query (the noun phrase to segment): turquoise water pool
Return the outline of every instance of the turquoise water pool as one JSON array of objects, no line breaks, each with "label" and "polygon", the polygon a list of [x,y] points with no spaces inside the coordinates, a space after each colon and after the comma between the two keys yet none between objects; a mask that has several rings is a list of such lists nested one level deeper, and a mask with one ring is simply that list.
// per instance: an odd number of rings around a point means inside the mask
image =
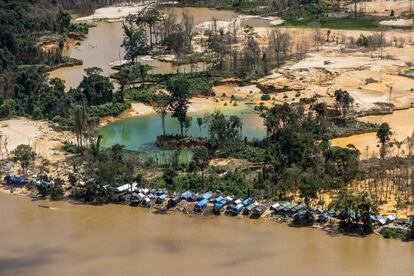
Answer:
[{"label": "turquoise water pool", "polygon": [[[162,134],[161,119],[159,115],[152,115],[128,118],[107,125],[99,131],[103,135],[102,146],[109,147],[115,144],[123,144],[127,150],[157,150],[155,143],[156,136]],[[241,103],[239,106],[224,107],[221,111],[226,115],[236,115],[240,117],[243,123],[243,135],[249,139],[255,138],[262,138],[265,134],[265,130],[261,119],[258,114],[253,111],[254,106]],[[200,130],[196,118],[205,116],[213,112],[200,114],[188,114],[193,118],[191,126],[187,133],[188,135],[204,137],[208,135],[208,130],[206,124]],[[166,119],[166,129],[167,133],[179,133],[179,125],[176,119],[168,116]]]}]

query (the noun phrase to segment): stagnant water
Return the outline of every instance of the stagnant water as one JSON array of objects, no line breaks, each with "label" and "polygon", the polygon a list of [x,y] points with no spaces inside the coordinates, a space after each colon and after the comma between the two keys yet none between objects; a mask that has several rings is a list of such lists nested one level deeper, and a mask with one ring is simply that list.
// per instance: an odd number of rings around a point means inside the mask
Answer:
[{"label": "stagnant water", "polygon": [[[96,206],[78,205],[65,202],[32,201],[27,198],[0,193],[0,275],[160,275],[359,275],[414,275],[414,243],[406,243],[395,240],[387,240],[373,235],[366,238],[347,237],[342,235],[333,237],[320,230],[303,228],[292,228],[272,221],[227,217],[189,217],[179,214],[159,215],[153,214],[151,210],[114,205]],[[49,209],[39,207],[39,205],[49,205]]]},{"label": "stagnant water", "polygon": [[[76,44],[69,45],[65,50],[65,55],[82,60],[84,65],[80,66],[68,67],[58,69],[49,73],[50,77],[56,77],[64,80],[67,88],[78,86],[84,75],[84,69],[90,67],[99,67],[103,69],[104,75],[108,76],[114,72],[109,64],[114,61],[124,59],[124,50],[121,46],[123,39],[123,33],[122,22],[97,22],[95,27],[91,28],[86,38]],[[181,21],[181,15],[185,11],[194,16],[196,25],[203,22],[211,20],[213,18],[217,18],[221,20],[227,20],[235,17],[238,15],[231,11],[225,11],[203,8],[170,8],[170,12],[176,15],[177,22]],[[138,58],[138,62],[154,66],[150,73],[158,73],[162,74],[169,73],[175,73],[177,69],[172,63],[155,60],[149,61],[146,57]],[[179,72],[191,72],[191,65],[184,65],[179,67]],[[196,66],[195,70],[199,71],[205,69],[201,63]]]},{"label": "stagnant water", "polygon": [[[147,149],[155,149],[155,141],[157,136],[162,134],[161,117],[155,114],[145,116],[133,117],[115,122],[109,124],[101,129],[99,133],[103,135],[102,146],[109,147],[115,144],[120,144],[124,145],[126,149],[132,150]],[[246,137],[250,140],[253,138],[261,138],[265,135],[265,131],[262,120],[257,113],[253,113],[253,106],[241,103],[237,106],[230,106],[221,108],[221,112],[226,115],[237,115],[241,120],[243,124],[242,132],[242,136]],[[187,134],[193,136],[207,136],[208,132],[207,123],[200,128],[197,123],[197,117],[204,117],[210,113],[202,114],[189,114],[192,118],[191,126],[188,130]],[[167,116],[165,124],[167,133],[179,133],[179,125],[177,119]]]}]

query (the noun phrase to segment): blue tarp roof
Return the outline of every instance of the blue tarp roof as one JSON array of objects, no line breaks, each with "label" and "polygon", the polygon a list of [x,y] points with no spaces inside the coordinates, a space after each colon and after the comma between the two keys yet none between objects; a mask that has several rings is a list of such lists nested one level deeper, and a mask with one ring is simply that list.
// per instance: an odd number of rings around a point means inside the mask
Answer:
[{"label": "blue tarp roof", "polygon": [[220,196],[216,198],[215,201],[215,202],[219,202],[224,199],[222,196]]},{"label": "blue tarp roof", "polygon": [[29,181],[28,179],[23,177],[19,177],[15,175],[9,175],[11,176],[7,176],[3,179],[7,180],[8,177],[8,180],[15,184],[23,184]]},{"label": "blue tarp roof", "polygon": [[240,212],[244,206],[241,202],[240,204],[237,205],[232,209],[236,212]]},{"label": "blue tarp roof", "polygon": [[222,202],[218,202],[217,204],[216,202],[214,207],[215,209],[219,209],[223,208],[224,204]]},{"label": "blue tarp roof", "polygon": [[200,207],[200,208],[204,207],[208,204],[208,200],[206,199],[204,199],[202,200],[198,202],[197,202],[196,206]]},{"label": "blue tarp roof", "polygon": [[298,212],[297,211],[296,215],[301,216],[303,216],[307,214],[307,210],[302,210]]},{"label": "blue tarp roof", "polygon": [[254,201],[250,198],[246,198],[248,199],[243,200],[242,204],[245,206],[251,205],[250,204]]},{"label": "blue tarp roof", "polygon": [[181,194],[181,196],[182,198],[187,199],[192,197],[193,193],[189,191],[187,191]]}]

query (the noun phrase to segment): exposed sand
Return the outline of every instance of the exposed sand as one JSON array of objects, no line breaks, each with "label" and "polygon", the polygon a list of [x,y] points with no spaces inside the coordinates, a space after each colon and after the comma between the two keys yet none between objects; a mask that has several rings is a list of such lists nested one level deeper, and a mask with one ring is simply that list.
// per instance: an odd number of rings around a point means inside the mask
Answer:
[{"label": "exposed sand", "polygon": [[355,68],[365,66],[375,65],[379,62],[378,58],[372,58],[368,56],[364,56],[340,55],[327,55],[324,53],[309,53],[308,57],[295,64],[288,69],[292,70],[299,69],[320,68],[324,68],[329,70],[336,69],[344,69]]},{"label": "exposed sand", "polygon": [[144,8],[149,6],[156,2],[152,1],[146,1],[146,3],[139,3],[141,4],[133,3],[127,4],[100,8],[95,10],[94,14],[88,16],[82,17],[77,18],[76,21],[80,22],[81,21],[103,21],[101,20],[110,21],[117,21],[122,20],[131,14],[135,14]]},{"label": "exposed sand", "polygon": [[230,30],[233,28],[239,28],[243,25],[249,25],[249,20],[262,20],[267,21],[268,26],[275,26],[283,24],[285,22],[281,18],[272,16],[265,17],[261,16],[245,15],[240,15],[234,18],[226,20],[221,20],[218,17],[216,21],[211,20],[200,23],[195,27],[204,31],[213,29],[217,29]]},{"label": "exposed sand", "polygon": [[27,144],[32,146],[34,150],[38,155],[47,159],[50,161],[56,161],[64,158],[64,154],[58,150],[58,149],[63,141],[71,139],[72,135],[67,132],[62,132],[54,130],[47,122],[30,120],[25,118],[18,118],[2,121],[0,123],[0,131],[7,139],[7,148],[8,152],[12,152],[19,144]]},{"label": "exposed sand", "polygon": [[413,20],[411,19],[406,19],[398,18],[400,19],[384,20],[378,23],[381,25],[387,26],[402,27],[412,26],[413,24]]},{"label": "exposed sand", "polygon": [[[392,10],[394,10],[394,15],[397,16],[401,15],[401,13],[408,12],[410,9],[410,4],[409,0],[376,0],[372,1],[361,2],[357,4],[357,9],[359,10],[363,9],[366,13],[370,13],[381,16],[389,16]],[[351,13],[354,9],[354,4],[348,4],[348,8]],[[413,11],[414,9],[414,2],[413,4]]]},{"label": "exposed sand", "polygon": [[[361,121],[380,124],[386,121],[390,126],[393,134],[390,140],[404,141],[409,136],[411,136],[414,130],[414,109],[412,108],[407,110],[395,111],[393,114],[381,116],[368,116],[360,118]],[[336,146],[346,147],[349,144],[353,144],[360,150],[362,159],[373,156],[378,156],[379,152],[378,140],[374,131],[373,133],[369,133],[350,136],[352,137],[339,138],[331,140],[332,144]],[[398,153],[397,148],[393,147],[390,153],[391,155],[395,155]],[[406,151],[406,147],[404,145],[401,149]],[[403,152],[399,153],[403,155]]]}]

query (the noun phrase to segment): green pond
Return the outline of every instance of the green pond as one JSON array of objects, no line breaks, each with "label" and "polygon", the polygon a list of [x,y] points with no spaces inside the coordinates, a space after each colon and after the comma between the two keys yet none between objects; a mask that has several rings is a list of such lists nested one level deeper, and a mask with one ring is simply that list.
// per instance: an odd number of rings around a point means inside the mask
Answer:
[{"label": "green pond", "polygon": [[[155,144],[156,137],[162,133],[161,120],[160,116],[155,114],[145,116],[133,117],[125,119],[109,124],[101,129],[99,133],[103,135],[102,146],[109,147],[115,144],[120,144],[124,145],[126,149],[130,150],[151,151],[157,152],[158,150]],[[253,111],[254,106],[241,103],[237,106],[225,107],[220,110],[224,115],[236,115],[240,117],[243,123],[242,135],[250,140],[254,138],[262,138],[265,134],[265,130],[262,121],[257,113]],[[192,117],[192,122],[191,126],[188,130],[187,135],[204,137],[208,135],[208,128],[204,124],[200,130],[196,118],[205,116],[212,113],[197,113],[188,115]],[[179,133],[179,125],[176,119],[168,116],[165,123],[167,133]]]},{"label": "green pond", "polygon": [[411,72],[406,72],[406,76],[411,77],[413,77],[414,79],[414,71],[409,71]]}]

